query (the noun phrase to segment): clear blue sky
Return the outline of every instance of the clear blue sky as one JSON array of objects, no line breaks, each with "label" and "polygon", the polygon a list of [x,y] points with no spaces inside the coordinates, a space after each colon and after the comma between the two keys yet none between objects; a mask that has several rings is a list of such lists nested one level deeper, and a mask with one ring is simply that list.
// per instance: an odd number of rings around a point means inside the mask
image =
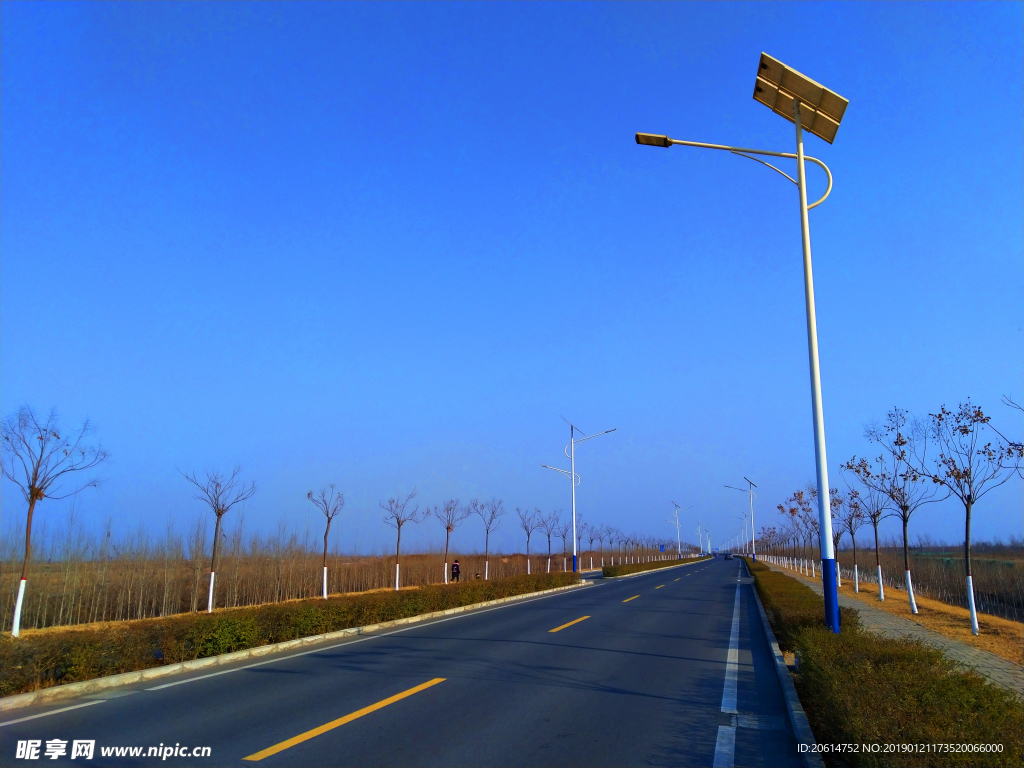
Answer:
[{"label": "clear blue sky", "polygon": [[[710,151],[637,147],[634,131],[793,152],[794,128],[750,98],[759,54],[764,50],[851,100],[834,146],[809,137],[806,149],[833,168],[835,192],[811,217],[828,452],[835,485],[840,461],[869,451],[861,430],[896,404],[921,415],[969,396],[1011,434],[1021,435],[1021,419],[998,402],[1003,394],[1023,399],[1023,16],[1021,3],[338,4],[3,3],[0,7],[2,412],[56,407],[69,426],[89,416],[112,455],[102,486],[79,499],[85,519],[161,531],[168,516],[183,526],[202,510],[176,470],[241,467],[260,487],[245,511],[249,528],[273,531],[281,519],[303,526],[311,511],[304,492],[335,481],[350,500],[337,533],[347,549],[390,545],[376,501],[417,485],[423,502],[500,496],[509,507],[569,508],[568,482],[539,465],[564,464],[565,415],[586,430],[619,429],[579,448],[579,508],[587,519],[668,535],[672,499],[720,533],[735,530],[747,499],[722,485],[758,482],[758,526],[772,522],[774,506],[814,476],[797,195],[792,185],[756,163]],[[976,536],[1022,536],[1022,482],[1014,479],[976,508]],[[962,510],[951,502],[920,511],[911,531],[951,540],[962,537]],[[441,542],[441,526],[425,522],[408,538],[413,546]],[[5,528],[25,504],[3,485]],[[511,512],[496,544],[522,546]],[[41,504],[40,520],[56,524],[68,502]],[[477,521],[458,532],[463,546],[483,546]],[[812,192],[822,189],[822,175],[809,169]]]}]

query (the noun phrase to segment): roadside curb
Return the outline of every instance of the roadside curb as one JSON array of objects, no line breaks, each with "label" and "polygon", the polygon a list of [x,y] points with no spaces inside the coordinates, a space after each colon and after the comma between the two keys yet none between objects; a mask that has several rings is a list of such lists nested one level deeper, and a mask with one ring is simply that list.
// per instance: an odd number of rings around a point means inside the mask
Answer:
[{"label": "roadside curb", "polygon": [[[810,727],[808,719],[797,694],[791,675],[758,594],[756,584],[751,583],[752,592],[757,606],[764,630],[773,654],[776,669],[786,702],[787,709],[797,742],[808,747],[809,751],[802,753],[801,757],[805,768],[824,768],[824,763],[819,753],[812,751],[817,742]],[[745,559],[743,563],[749,577],[754,578]]]},{"label": "roadside curb", "polygon": [[662,567],[620,576],[601,577],[605,579],[613,580],[630,578],[673,569],[675,568],[688,566],[703,562],[708,562],[713,558],[704,558],[702,559],[697,559],[675,565]]},{"label": "roadside curb", "polygon": [[426,621],[478,609],[581,588],[592,585],[590,581],[582,580],[576,584],[512,596],[364,626],[348,628],[329,633],[301,638],[220,655],[166,665],[47,688],[0,698],[0,712],[66,699],[181,673],[212,667],[324,642],[368,633],[383,629]]}]

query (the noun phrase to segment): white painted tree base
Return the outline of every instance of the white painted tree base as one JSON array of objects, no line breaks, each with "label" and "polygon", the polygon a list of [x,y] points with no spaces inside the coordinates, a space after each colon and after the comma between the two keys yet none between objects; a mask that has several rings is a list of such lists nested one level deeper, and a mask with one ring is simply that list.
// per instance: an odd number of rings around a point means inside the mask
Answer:
[{"label": "white painted tree base", "polygon": [[969,575],[966,580],[967,582],[967,593],[971,622],[972,634],[976,636],[979,634],[979,628],[973,588],[973,576]]},{"label": "white painted tree base", "polygon": [[26,579],[20,579],[19,589],[15,609],[12,628],[12,637],[20,637],[20,626],[22,610],[26,585]]},{"label": "white painted tree base", "polygon": [[877,573],[879,596],[879,600],[883,602],[885,598],[884,593],[884,587],[882,577],[882,570],[880,564],[877,568]]},{"label": "white painted tree base", "polygon": [[918,610],[915,599],[913,590],[912,579],[910,570],[905,570],[905,578],[910,607],[913,614],[918,614]]},{"label": "white painted tree base", "polygon": [[214,592],[215,572],[211,571],[210,578],[208,598],[208,613],[212,613],[213,608],[214,604]]}]

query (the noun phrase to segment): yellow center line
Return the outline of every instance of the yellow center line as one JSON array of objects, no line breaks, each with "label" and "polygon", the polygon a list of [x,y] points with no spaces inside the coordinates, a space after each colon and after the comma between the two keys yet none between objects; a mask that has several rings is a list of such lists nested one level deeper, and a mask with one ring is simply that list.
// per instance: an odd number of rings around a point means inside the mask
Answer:
[{"label": "yellow center line", "polygon": [[662,588],[666,585],[660,585],[655,588],[657,589]]},{"label": "yellow center line", "polygon": [[324,733],[389,705],[444,681],[446,678],[436,678],[340,718],[303,733],[253,754],[242,759],[248,761],[259,761]]},{"label": "yellow center line", "polygon": [[551,633],[557,632],[561,630],[590,618],[590,616],[585,616],[569,622],[553,629],[548,631]]},{"label": "yellow center line", "polygon": [[636,599],[641,595],[636,595],[622,601],[623,603],[628,602],[632,600]]}]

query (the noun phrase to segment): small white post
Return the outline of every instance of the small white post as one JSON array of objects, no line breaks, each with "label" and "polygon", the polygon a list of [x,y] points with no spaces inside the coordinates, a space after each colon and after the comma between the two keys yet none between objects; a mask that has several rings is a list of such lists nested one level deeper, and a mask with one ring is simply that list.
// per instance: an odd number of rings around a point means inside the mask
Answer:
[{"label": "small white post", "polygon": [[323,566],[323,598],[326,599],[328,595],[327,586],[327,566]]},{"label": "small white post", "polygon": [[918,610],[915,599],[913,590],[911,574],[911,570],[905,570],[905,577],[906,585],[910,607],[913,614],[918,614]]},{"label": "small white post", "polygon": [[395,576],[395,590],[398,591],[399,589],[399,565],[396,561]]},{"label": "small white post", "polygon": [[212,613],[214,597],[214,588],[215,572],[211,571],[210,577],[208,599],[208,613]]},{"label": "small white post", "polygon": [[882,577],[882,570],[880,564],[877,567],[878,588],[879,594],[879,600],[884,602],[884,587]]},{"label": "small white post", "polygon": [[967,592],[970,615],[971,622],[972,634],[976,636],[979,634],[979,628],[973,588],[973,575],[967,576]]},{"label": "small white post", "polygon": [[26,586],[26,579],[22,578],[20,581],[18,594],[15,608],[12,631],[12,637],[20,637],[20,626],[24,595]]}]

